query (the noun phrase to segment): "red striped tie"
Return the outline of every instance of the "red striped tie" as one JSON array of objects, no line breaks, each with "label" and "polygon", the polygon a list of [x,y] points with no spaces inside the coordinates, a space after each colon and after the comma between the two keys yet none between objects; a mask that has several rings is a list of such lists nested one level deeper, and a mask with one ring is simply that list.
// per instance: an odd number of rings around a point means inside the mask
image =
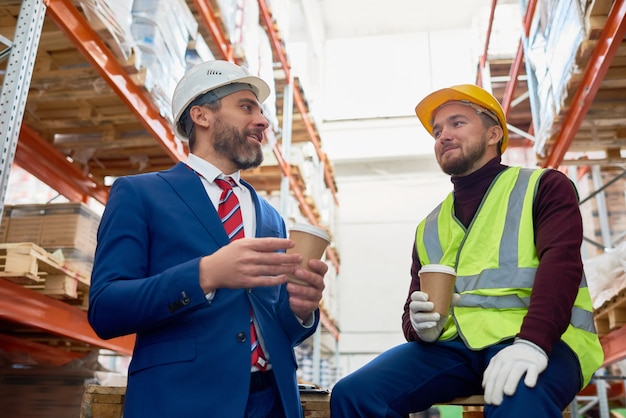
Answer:
[{"label": "red striped tie", "polygon": [[218,207],[218,214],[220,217],[230,241],[233,241],[244,237],[243,222],[239,202],[237,197],[231,187],[236,184],[233,179],[227,176],[226,179],[216,179],[215,181],[218,186],[222,189],[222,193],[220,199]]},{"label": "red striped tie", "polygon": [[[230,241],[233,241],[244,237],[243,223],[239,201],[232,189],[236,184],[230,176],[223,179],[215,179],[216,184],[223,190],[220,199],[218,207],[218,214],[223,224]],[[253,322],[251,309],[250,314],[251,359],[251,364],[264,371],[267,367],[267,363],[257,337],[256,329]]]}]

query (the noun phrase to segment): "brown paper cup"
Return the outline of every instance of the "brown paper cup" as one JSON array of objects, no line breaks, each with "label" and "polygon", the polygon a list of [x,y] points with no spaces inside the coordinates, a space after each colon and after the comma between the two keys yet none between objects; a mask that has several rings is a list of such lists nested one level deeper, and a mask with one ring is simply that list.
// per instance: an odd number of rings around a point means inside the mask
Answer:
[{"label": "brown paper cup", "polygon": [[429,301],[434,302],[434,312],[438,312],[442,315],[448,315],[452,296],[454,291],[454,286],[456,278],[456,272],[452,267],[436,264],[423,265],[418,274],[420,279],[420,290],[429,295]]},{"label": "brown paper cup", "polygon": [[[330,242],[330,238],[327,232],[323,228],[308,224],[294,224],[289,230],[289,238],[295,242],[295,246],[287,250],[288,253],[297,253],[303,256],[301,267],[306,270],[310,270],[307,263],[311,259],[321,259],[326,249]],[[287,280],[300,284],[307,284],[291,275]]]}]

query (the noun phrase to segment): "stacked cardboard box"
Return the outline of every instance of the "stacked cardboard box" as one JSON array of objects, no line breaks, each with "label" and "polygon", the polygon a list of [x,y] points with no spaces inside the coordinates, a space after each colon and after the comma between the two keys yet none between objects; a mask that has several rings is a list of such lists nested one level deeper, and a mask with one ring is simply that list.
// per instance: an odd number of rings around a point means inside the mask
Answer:
[{"label": "stacked cardboard box", "polygon": [[6,217],[6,235],[3,241],[8,243],[31,242],[51,252],[61,253],[66,265],[86,277],[90,277],[97,240],[97,231],[100,220],[100,216],[83,203],[56,203],[50,204],[15,205],[5,207]]}]

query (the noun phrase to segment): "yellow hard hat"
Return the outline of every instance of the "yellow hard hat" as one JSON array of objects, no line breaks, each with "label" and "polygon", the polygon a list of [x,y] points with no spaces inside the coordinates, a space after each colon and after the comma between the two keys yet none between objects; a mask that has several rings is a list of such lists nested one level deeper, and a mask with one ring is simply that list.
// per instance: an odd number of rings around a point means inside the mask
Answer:
[{"label": "yellow hard hat", "polygon": [[503,137],[501,141],[501,153],[503,153],[507,147],[508,143],[508,131],[504,112],[498,100],[491,94],[482,88],[471,84],[461,84],[438,90],[426,96],[423,100],[419,102],[415,109],[416,114],[419,119],[428,132],[432,135],[432,126],[434,114],[441,106],[450,101],[458,101],[476,105],[487,111],[487,115],[497,121],[503,130]]}]

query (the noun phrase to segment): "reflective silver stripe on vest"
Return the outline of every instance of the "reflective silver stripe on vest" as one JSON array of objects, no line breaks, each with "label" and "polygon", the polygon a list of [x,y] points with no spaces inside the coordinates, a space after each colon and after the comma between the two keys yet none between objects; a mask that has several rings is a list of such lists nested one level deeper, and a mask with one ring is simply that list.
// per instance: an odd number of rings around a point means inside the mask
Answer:
[{"label": "reflective silver stripe on vest", "polygon": [[473,294],[462,294],[460,299],[454,307],[478,307],[492,309],[515,309],[528,308],[530,300],[530,297],[521,298],[517,295],[495,296],[489,296]]},{"label": "reflective silver stripe on vest", "polygon": [[594,317],[593,312],[588,311],[577,307],[573,307],[572,312],[572,316],[570,321],[571,325],[577,328],[582,329],[591,333],[596,333],[596,329],[594,323]]},{"label": "reflective silver stripe on vest", "polygon": [[[516,285],[515,288],[532,288],[536,272],[536,268],[531,267],[517,268],[511,267],[511,268],[495,270],[483,270],[479,275],[465,276],[458,276],[455,283],[455,291],[460,292],[472,291],[481,288],[510,288],[513,281]],[[579,288],[586,288],[587,284],[585,275],[583,274]],[[503,282],[502,277],[510,278],[508,282]]]},{"label": "reflective silver stripe on vest", "polygon": [[424,245],[427,251],[428,257],[431,263],[438,263],[443,257],[443,250],[440,242],[438,238],[438,219],[443,203],[440,203],[427,217],[424,226]]},{"label": "reflective silver stripe on vest", "polygon": [[[531,299],[528,297],[521,298],[515,295],[497,296],[488,296],[472,294],[462,294],[460,299],[454,307],[479,307],[489,309],[527,309]],[[592,312],[573,306],[570,323],[573,327],[593,333],[597,332],[594,325],[594,316]]]},{"label": "reflective silver stripe on vest", "polygon": [[[521,168],[519,172],[516,182],[511,191],[508,202],[506,217],[504,225],[503,236],[505,239],[500,240],[499,261],[500,266],[517,266],[518,262],[519,232],[523,205],[530,178],[534,170],[526,169]],[[517,282],[507,280],[509,284],[514,283],[518,288]]]},{"label": "reflective silver stripe on vest", "polygon": [[[511,283],[515,283],[515,288],[530,288],[533,286],[536,270],[536,268],[529,267],[525,268],[519,268],[511,267],[506,269],[490,270],[483,270],[480,274],[469,276],[458,276],[455,283],[455,291],[462,292],[485,288],[511,288]],[[505,276],[507,280],[503,280]]]}]

